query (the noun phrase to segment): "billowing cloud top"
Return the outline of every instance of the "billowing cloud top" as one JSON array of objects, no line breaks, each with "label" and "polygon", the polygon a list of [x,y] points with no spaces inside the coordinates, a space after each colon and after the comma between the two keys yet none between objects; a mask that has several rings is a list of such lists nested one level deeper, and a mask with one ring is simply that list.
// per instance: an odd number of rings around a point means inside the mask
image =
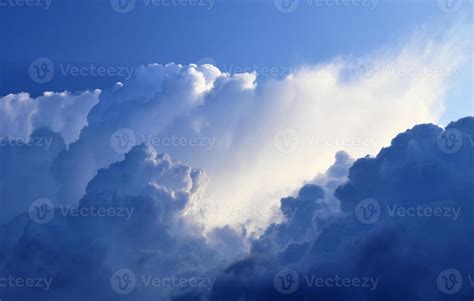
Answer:
[{"label": "billowing cloud top", "polygon": [[[355,300],[445,300],[450,294],[463,299],[473,294],[467,276],[472,272],[473,198],[473,150],[474,118],[467,117],[449,125],[445,130],[435,125],[443,110],[445,93],[470,56],[464,31],[447,31],[437,36],[420,33],[400,46],[358,60],[343,58],[313,66],[303,67],[281,80],[260,81],[255,73],[228,74],[211,65],[156,64],[139,67],[131,79],[116,85],[109,91],[46,93],[35,100],[25,93],[0,98],[0,200],[4,209],[0,212],[0,298],[12,300],[86,300],[305,300],[309,299]],[[218,211],[201,220],[198,211],[214,202]],[[273,215],[264,210],[277,206],[280,211]],[[257,216],[244,214],[253,205]],[[345,284],[336,285],[342,276]]]}]

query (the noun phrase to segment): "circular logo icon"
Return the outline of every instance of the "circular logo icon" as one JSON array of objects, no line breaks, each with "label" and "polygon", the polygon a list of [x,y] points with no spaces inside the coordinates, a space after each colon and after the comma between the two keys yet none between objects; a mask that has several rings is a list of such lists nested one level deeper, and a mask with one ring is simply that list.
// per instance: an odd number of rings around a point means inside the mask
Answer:
[{"label": "circular logo icon", "polygon": [[134,272],[132,270],[128,269],[121,269],[117,271],[111,276],[110,282],[112,290],[118,294],[124,295],[130,293],[135,289],[136,285],[136,276]]},{"label": "circular logo icon", "polygon": [[462,280],[462,276],[459,270],[455,269],[446,269],[440,273],[437,279],[437,285],[440,291],[445,294],[454,294],[458,293],[461,289],[463,281]]},{"label": "circular logo icon", "polygon": [[54,75],[54,65],[52,61],[48,58],[39,58],[32,62],[29,67],[29,75],[30,77],[34,82],[42,84],[47,83],[51,81]]},{"label": "circular logo icon", "polygon": [[368,82],[374,80],[374,76],[377,72],[379,68],[378,68],[376,63],[374,61],[370,60],[362,60],[360,61],[359,61],[356,67],[355,73],[355,77],[360,80]]},{"label": "circular logo icon", "polygon": [[129,152],[133,146],[135,146],[137,141],[135,133],[132,129],[126,128],[124,128],[117,131],[113,134],[112,135],[110,141],[112,149],[116,152],[120,154],[125,154]]},{"label": "circular logo icon", "polygon": [[274,137],[273,144],[276,150],[281,153],[285,154],[289,154],[293,153],[297,151],[299,147],[299,137],[298,132],[294,129],[288,128],[290,129],[285,129],[278,132]]},{"label": "circular logo icon", "polygon": [[42,198],[43,199],[38,199],[33,202],[29,207],[29,211],[28,211],[30,219],[34,222],[38,224],[44,224],[48,223],[53,219],[54,215],[54,205],[52,201],[50,199]]},{"label": "circular logo icon", "polygon": [[463,0],[438,0],[438,5],[441,10],[446,13],[455,13],[459,11],[461,9]]},{"label": "circular logo icon", "polygon": [[198,60],[195,64],[198,66],[209,64],[210,65],[217,66],[217,63],[211,58],[202,58]]},{"label": "circular logo icon", "polygon": [[288,14],[293,12],[297,9],[299,4],[299,0],[273,0],[273,3],[276,9],[281,12],[284,13]]},{"label": "circular logo icon", "polygon": [[358,220],[362,223],[367,224],[373,224],[379,221],[379,220],[381,216],[381,207],[379,202],[375,199],[368,198],[370,199],[365,199],[359,202],[356,207],[355,210],[355,215]]},{"label": "circular logo icon", "polygon": [[288,295],[293,293],[296,292],[299,286],[299,278],[298,274],[295,270],[289,269],[284,269],[276,274],[273,281],[274,286],[277,291],[282,294]]},{"label": "circular logo icon", "polygon": [[457,152],[461,149],[462,145],[462,135],[460,131],[454,128],[450,128],[448,129],[447,129],[438,136],[437,140],[437,144],[440,150],[445,153],[450,154],[456,153]]},{"label": "circular logo icon", "polygon": [[124,14],[129,12],[133,10],[136,4],[136,0],[110,0],[112,8],[117,12],[120,13]]}]

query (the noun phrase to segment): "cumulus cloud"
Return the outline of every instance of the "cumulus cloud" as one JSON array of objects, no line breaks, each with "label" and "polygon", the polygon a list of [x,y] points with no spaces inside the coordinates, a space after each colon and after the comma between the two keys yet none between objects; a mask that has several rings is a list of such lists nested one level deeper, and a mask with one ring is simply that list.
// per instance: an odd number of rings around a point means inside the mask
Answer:
[{"label": "cumulus cloud", "polygon": [[[315,215],[320,226],[320,212],[325,211],[324,207],[314,205],[324,198],[322,186],[306,184],[295,197],[281,199],[281,210],[291,205],[304,211],[297,219],[271,225],[263,236],[254,242],[254,250],[249,258],[234,263],[218,278],[213,292],[208,295],[209,300],[306,300],[310,298],[329,300],[397,300],[401,298],[405,300],[458,300],[469,297],[473,291],[468,279],[474,268],[472,263],[473,207],[472,189],[474,182],[472,159],[474,152],[472,141],[474,130],[474,117],[469,117],[450,124],[445,130],[431,124],[420,125],[397,136],[388,147],[381,150],[376,157],[358,159],[350,169],[347,181],[336,189],[335,195],[340,202],[340,215],[332,215],[311,246],[302,236],[306,229],[314,228],[314,221],[310,217]],[[373,281],[373,289],[353,285],[337,287],[332,281],[330,285],[315,286],[308,278],[333,279],[337,276],[351,279],[363,277]],[[459,133],[458,148],[455,153],[448,153],[439,145],[444,133]],[[288,267],[297,274],[290,281],[299,276],[299,286],[294,292],[274,281],[280,275],[286,276],[289,272]],[[438,280],[449,269],[458,270],[462,278],[454,279],[465,283],[454,290],[452,286]],[[379,218],[370,220],[359,212],[368,200],[378,206]],[[424,208],[413,214],[403,214],[411,208]],[[434,215],[438,209],[444,213]]]},{"label": "cumulus cloud", "polygon": [[[438,273],[449,267],[472,270],[472,243],[464,238],[472,236],[472,170],[474,118],[466,118],[451,124],[455,140],[434,124],[422,124],[397,136],[387,147],[371,158],[398,133],[418,123],[437,122],[443,110],[444,97],[456,75],[469,57],[469,47],[463,25],[433,35],[422,30],[406,41],[362,58],[340,58],[314,66],[305,66],[284,79],[261,82],[255,73],[228,74],[211,65],[156,64],[139,67],[131,79],[108,90],[77,94],[48,92],[34,100],[24,93],[0,98],[0,134],[4,137],[0,151],[0,195],[7,208],[0,213],[0,275],[51,279],[47,287],[2,287],[0,298],[25,301],[34,295],[37,300],[169,299],[182,300],[303,300],[309,297],[336,300],[419,299],[419,292],[433,301],[446,298],[434,284]],[[377,279],[378,290],[321,288],[316,290],[303,285],[291,295],[282,294],[274,277],[283,268],[294,268],[296,275],[323,275],[369,276]],[[257,204],[260,208],[276,206],[281,195],[292,195],[280,200],[278,217],[258,218],[256,229],[246,214],[217,214],[198,224],[193,208],[202,208],[211,198],[221,206],[245,208]],[[400,218],[398,211],[413,207],[453,208],[451,219]],[[158,288],[150,284],[170,278],[203,280],[204,286],[174,285]],[[464,142],[455,153],[442,148],[440,136],[452,143]],[[380,209],[378,220],[364,220],[360,210]],[[47,223],[38,222],[40,208],[52,219]],[[130,291],[124,291],[122,280],[130,284],[131,277],[135,280]],[[464,285],[457,296],[467,297],[471,290]],[[33,203],[28,212],[21,214],[37,197],[50,200]],[[33,147],[41,138],[45,148]],[[231,225],[213,229],[213,225]]]},{"label": "cumulus cloud", "polygon": [[92,107],[98,103],[101,90],[96,90],[92,92],[88,91],[76,94],[65,92],[59,93],[47,92],[33,100],[28,93],[11,94],[0,98],[0,137],[21,138],[25,140],[32,134],[35,129],[42,128],[48,128],[53,131],[61,134],[67,144],[75,141],[79,136],[80,131],[86,124],[87,115]]},{"label": "cumulus cloud", "polygon": [[188,202],[199,195],[207,180],[204,171],[195,169],[173,160],[167,154],[157,154],[153,148],[143,145],[134,147],[126,156],[124,160],[113,164],[109,168],[101,170],[88,185],[86,194],[81,200],[77,208],[56,206],[48,223],[41,223],[25,214],[19,216],[1,228],[3,234],[0,239],[2,258],[0,262],[0,274],[26,277],[51,279],[50,287],[33,287],[26,289],[22,287],[2,286],[2,297],[12,300],[29,299],[33,293],[38,300],[73,300],[99,300],[103,298],[118,298],[121,292],[113,283],[112,274],[125,268],[133,272],[137,280],[136,286],[127,297],[139,300],[153,300],[160,296],[164,299],[179,292],[209,290],[207,286],[176,285],[156,287],[147,284],[148,277],[163,279],[174,277],[181,279],[195,278],[212,284],[212,271],[233,257],[210,248],[209,245],[221,245],[236,235],[229,229],[217,230],[209,242],[202,235],[202,228],[183,218],[181,212]]},{"label": "cumulus cloud", "polygon": [[[83,129],[80,139],[71,145],[55,162],[54,172],[60,186],[59,198],[69,203],[77,202],[85,193],[85,187],[99,170],[124,157],[110,144],[129,141],[131,145],[148,141],[161,152],[166,152],[194,166],[200,166],[206,170],[211,180],[206,199],[216,201],[223,205],[248,206],[256,202],[268,207],[275,205],[279,195],[290,192],[303,182],[311,179],[315,172],[325,170],[329,165],[335,152],[343,148],[354,157],[375,154],[380,147],[388,145],[390,137],[416,123],[437,122],[443,112],[444,96],[469,57],[469,44],[464,26],[459,25],[436,34],[421,29],[410,38],[360,58],[346,57],[312,66],[303,67],[284,79],[259,82],[256,74],[227,74],[211,65],[185,66],[173,64],[141,66],[130,80],[116,85],[112,90],[103,94],[100,101],[88,115],[88,126]],[[242,217],[218,218],[207,222],[217,224],[244,222]],[[129,140],[121,140],[125,132]]]}]

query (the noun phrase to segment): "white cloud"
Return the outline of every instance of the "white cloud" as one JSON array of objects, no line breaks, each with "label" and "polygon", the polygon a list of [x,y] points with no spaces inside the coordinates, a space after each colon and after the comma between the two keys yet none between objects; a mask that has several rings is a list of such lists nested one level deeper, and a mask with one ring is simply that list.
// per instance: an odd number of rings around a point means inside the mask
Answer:
[{"label": "white cloud", "polygon": [[81,130],[87,123],[87,115],[93,106],[97,104],[99,100],[100,90],[96,90],[92,92],[87,91],[79,94],[72,94],[68,92],[57,93],[47,92],[36,98],[31,98],[28,93],[11,94],[0,98],[0,137],[12,137],[25,139],[31,135],[34,130],[42,127],[46,127],[62,135],[65,141],[69,144],[77,139]]},{"label": "white cloud", "polygon": [[[54,162],[54,172],[61,189],[57,198],[60,202],[76,202],[84,195],[86,186],[99,170],[123,158],[123,154],[115,152],[110,143],[113,133],[123,128],[133,129],[137,143],[151,142],[159,152],[166,152],[185,163],[207,170],[210,180],[206,198],[199,202],[216,201],[222,205],[252,206],[256,204],[262,207],[275,205],[284,193],[290,193],[304,181],[313,178],[316,173],[326,170],[338,150],[346,150],[353,157],[374,154],[396,134],[418,123],[437,122],[444,110],[445,96],[468,58],[469,38],[463,25],[457,25],[435,34],[420,30],[409,38],[361,58],[339,58],[313,66],[305,66],[282,80],[273,80],[257,84],[257,75],[253,73],[235,74],[224,73],[212,65],[152,65],[139,67],[134,77],[102,94],[99,102],[90,112],[86,121],[83,116],[99,95],[98,91],[74,96],[67,93],[55,94],[47,93],[35,102],[26,94],[5,96],[0,112],[4,116],[0,129],[5,133],[16,131],[21,134],[29,134],[34,127],[46,125],[65,136],[68,144],[78,137],[78,128],[88,124],[82,131],[81,138]],[[215,224],[243,222],[247,217],[230,217],[223,215],[208,222]]]}]

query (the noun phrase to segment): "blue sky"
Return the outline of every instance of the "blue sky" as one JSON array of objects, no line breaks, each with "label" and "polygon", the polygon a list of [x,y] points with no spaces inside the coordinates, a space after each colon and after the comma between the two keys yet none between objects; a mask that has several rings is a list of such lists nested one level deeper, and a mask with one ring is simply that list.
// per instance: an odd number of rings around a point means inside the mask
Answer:
[{"label": "blue sky", "polygon": [[[210,57],[219,65],[249,68],[255,66],[292,68],[307,64],[314,64],[339,56],[358,56],[399,38],[417,26],[446,19],[458,18],[459,14],[445,14],[435,1],[378,1],[374,9],[356,6],[323,6],[309,5],[302,1],[294,12],[286,14],[277,10],[272,0],[245,1],[217,0],[211,5],[203,1],[203,7],[174,5],[162,6],[145,5],[144,1],[140,0],[131,12],[122,15],[114,11],[109,1],[52,1],[48,10],[39,7],[23,7],[5,6],[0,11],[0,18],[8,29],[2,33],[0,63],[1,70],[0,95],[25,91],[36,94],[46,90],[62,91],[66,89],[72,91],[98,88],[107,89],[121,77],[91,78],[57,78],[46,85],[38,85],[31,81],[26,71],[31,62],[40,57],[48,57],[56,64],[93,64],[107,66],[134,66],[142,64],[175,62],[186,64]],[[463,10],[469,9],[469,4],[465,3]]]}]

